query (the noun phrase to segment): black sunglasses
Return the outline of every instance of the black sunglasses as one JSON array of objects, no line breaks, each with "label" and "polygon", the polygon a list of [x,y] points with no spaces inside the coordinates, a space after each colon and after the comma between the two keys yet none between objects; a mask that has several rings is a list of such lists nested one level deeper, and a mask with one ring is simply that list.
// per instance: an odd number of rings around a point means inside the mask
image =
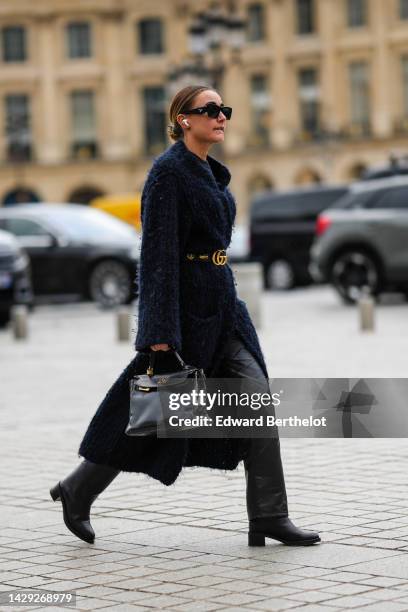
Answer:
[{"label": "black sunglasses", "polygon": [[182,114],[202,114],[207,113],[209,118],[218,118],[220,111],[224,114],[227,120],[230,120],[232,113],[232,108],[227,106],[220,106],[215,103],[211,102],[204,106],[192,109],[185,111],[181,111]]}]

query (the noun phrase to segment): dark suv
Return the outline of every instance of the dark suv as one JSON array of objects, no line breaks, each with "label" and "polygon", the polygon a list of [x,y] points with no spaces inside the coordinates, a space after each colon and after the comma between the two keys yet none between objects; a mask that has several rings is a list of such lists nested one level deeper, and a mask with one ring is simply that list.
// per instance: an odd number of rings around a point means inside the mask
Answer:
[{"label": "dark suv", "polygon": [[349,186],[314,186],[283,192],[264,192],[255,197],[252,203],[250,211],[250,259],[262,262],[264,273],[264,288],[289,289],[297,285],[306,285],[312,281],[308,268],[309,262],[309,252],[314,236],[315,222],[318,214],[348,192]]},{"label": "dark suv", "polygon": [[316,225],[316,237],[311,250],[310,272],[316,281],[331,282],[346,303],[356,302],[363,291],[368,291],[375,296],[388,289],[400,290],[408,294],[408,176],[395,176],[389,178],[360,182],[352,185],[350,193],[342,198],[333,206],[319,215]]}]

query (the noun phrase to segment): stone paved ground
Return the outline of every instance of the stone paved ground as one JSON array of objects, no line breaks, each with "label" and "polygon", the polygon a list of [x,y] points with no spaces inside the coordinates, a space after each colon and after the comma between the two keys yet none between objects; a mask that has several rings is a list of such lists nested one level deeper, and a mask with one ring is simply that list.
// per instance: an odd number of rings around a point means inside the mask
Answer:
[{"label": "stone paved ground", "polygon": [[[61,506],[50,499],[48,489],[78,463],[77,447],[86,425],[109,386],[134,355],[131,343],[116,343],[112,313],[98,311],[92,304],[39,307],[30,319],[30,339],[26,342],[13,341],[10,329],[0,331],[1,392],[0,397],[0,520],[0,590],[31,588],[77,591],[77,610],[164,610],[180,611],[297,610],[308,612],[350,610],[389,612],[408,610],[408,518],[407,447],[405,439],[307,440],[280,438],[287,485],[290,515],[299,526],[319,530],[323,543],[310,547],[288,547],[269,539],[265,548],[247,547],[243,465],[233,472],[187,468],[172,487],[166,487],[144,475],[122,473],[94,504],[92,516],[97,538],[93,546],[74,538],[63,525]],[[408,321],[406,304],[385,304],[378,309],[376,334],[358,334],[355,309],[342,307],[328,288],[315,288],[281,295],[263,295],[262,308],[265,323],[259,334],[272,376],[405,376],[408,344]]]}]

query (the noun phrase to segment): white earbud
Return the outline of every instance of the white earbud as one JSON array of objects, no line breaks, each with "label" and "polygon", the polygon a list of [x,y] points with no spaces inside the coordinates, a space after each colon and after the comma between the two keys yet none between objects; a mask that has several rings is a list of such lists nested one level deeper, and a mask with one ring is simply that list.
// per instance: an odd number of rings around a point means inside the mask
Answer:
[{"label": "white earbud", "polygon": [[188,126],[190,125],[189,122],[185,119],[183,119],[182,122],[183,123]]}]

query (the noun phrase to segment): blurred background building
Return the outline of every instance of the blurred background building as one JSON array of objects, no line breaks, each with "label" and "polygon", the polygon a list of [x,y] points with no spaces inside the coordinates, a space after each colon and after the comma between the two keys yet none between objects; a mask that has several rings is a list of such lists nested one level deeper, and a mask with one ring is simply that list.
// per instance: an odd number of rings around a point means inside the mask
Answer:
[{"label": "blurred background building", "polygon": [[239,216],[245,215],[252,194],[266,188],[281,188],[313,182],[340,183],[357,178],[367,166],[385,161],[390,152],[405,153],[408,139],[408,0],[243,0],[221,3],[225,15],[234,14],[244,27],[244,42],[224,48],[223,39],[207,53],[196,49],[200,35],[196,12],[210,9],[207,1],[195,0],[1,0],[0,13],[0,204],[35,200],[88,202],[95,197],[107,193],[139,191],[154,157],[171,144],[167,131],[170,84],[174,85],[178,68],[189,58],[195,65],[197,83],[201,83],[199,67],[209,61],[224,103],[233,107],[233,116],[228,125],[222,154],[233,175],[231,186],[239,204]]}]

